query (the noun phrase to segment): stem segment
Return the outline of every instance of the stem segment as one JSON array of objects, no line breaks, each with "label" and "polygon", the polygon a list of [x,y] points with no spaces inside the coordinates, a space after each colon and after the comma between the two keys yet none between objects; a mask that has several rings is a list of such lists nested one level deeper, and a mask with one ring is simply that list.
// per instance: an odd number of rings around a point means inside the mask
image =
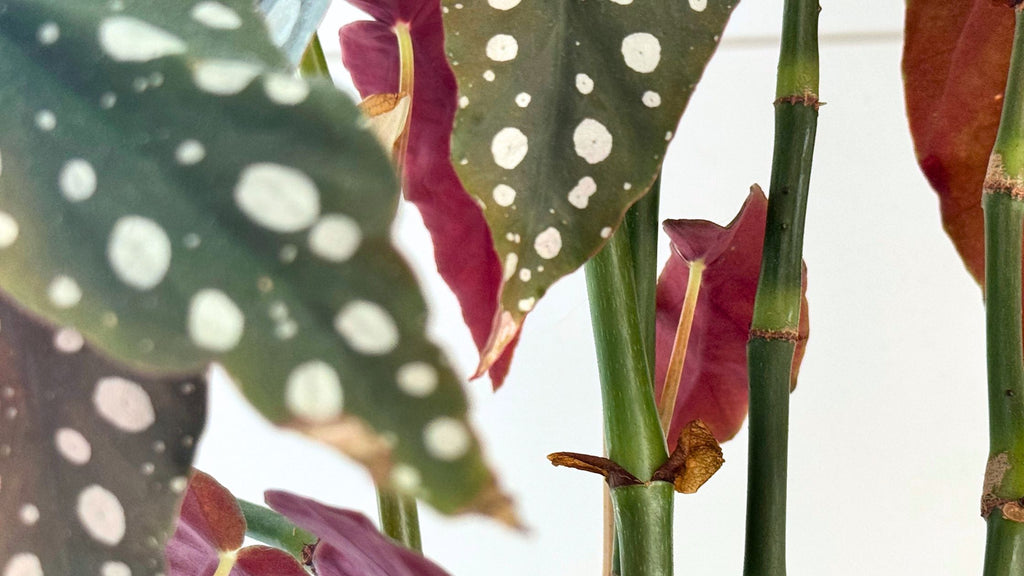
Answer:
[{"label": "stem segment", "polygon": [[237,501],[246,521],[247,526],[246,535],[265,544],[282,549],[301,561],[303,557],[303,552],[306,546],[317,542],[317,537],[310,533],[298,528],[281,515],[267,508],[238,498]]},{"label": "stem segment", "polygon": [[377,490],[379,515],[384,533],[408,548],[418,551],[422,551],[421,539],[416,500],[396,493],[379,486]]},{"label": "stem segment", "polygon": [[747,505],[745,576],[784,576],[786,572],[785,557],[789,397],[793,356],[799,327],[801,298],[803,233],[818,113],[818,56],[817,25],[819,8],[817,0],[786,0],[776,96],[774,152],[763,256],[748,349],[750,394],[749,457]]},{"label": "stem segment", "polygon": [[[642,480],[647,481],[667,458],[667,451],[657,414],[649,368],[638,316],[634,271],[628,230],[619,229],[603,250],[586,265],[587,283],[599,362],[605,423],[605,440],[608,457]],[[621,556],[621,576],[670,576],[672,572],[672,536],[671,532],[672,486],[665,482],[654,482],[647,485],[614,488],[611,492]]]},{"label": "stem segment", "polygon": [[986,258],[986,312],[990,438],[989,464],[982,501],[983,515],[987,515],[988,529],[984,576],[1024,576],[1024,508],[1019,501],[1024,494],[1024,351],[1022,347],[1021,250],[1024,237],[1024,91],[1024,18],[1018,10],[1013,51],[1000,126],[990,162],[982,200],[985,216]]}]

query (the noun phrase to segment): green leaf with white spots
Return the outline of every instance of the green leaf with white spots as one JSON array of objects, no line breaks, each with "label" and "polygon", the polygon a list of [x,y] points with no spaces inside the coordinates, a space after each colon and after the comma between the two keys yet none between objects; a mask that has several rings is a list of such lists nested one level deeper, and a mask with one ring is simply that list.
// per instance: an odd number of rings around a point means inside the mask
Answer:
[{"label": "green leaf with white spots", "polygon": [[251,0],[167,2],[163,0],[9,0],[0,13],[0,287],[52,323],[75,328],[104,353],[139,370],[156,375],[195,371],[216,360],[232,375],[252,404],[271,420],[323,440],[364,462],[379,481],[419,496],[443,511],[482,510],[498,515],[509,512],[468,425],[464,392],[442,353],[424,335],[425,306],[410,270],[390,244],[389,231],[398,196],[393,170],[355,106],[326,82],[307,83],[292,76],[282,55],[273,46]]},{"label": "green leaf with white spots", "polygon": [[646,193],[654,181],[683,110],[715,48],[737,0],[443,0],[449,58],[459,82],[459,109],[453,135],[453,161],[466,189],[482,203],[504,270],[501,322],[493,339],[499,348],[512,339],[527,314],[553,282],[576,269],[597,252],[618,225],[629,206]]}]

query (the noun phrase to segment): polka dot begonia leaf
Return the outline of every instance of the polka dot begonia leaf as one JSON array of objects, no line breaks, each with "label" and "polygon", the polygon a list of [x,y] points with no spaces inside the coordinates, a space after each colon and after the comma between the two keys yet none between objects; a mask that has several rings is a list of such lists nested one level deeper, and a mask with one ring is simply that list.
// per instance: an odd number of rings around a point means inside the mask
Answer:
[{"label": "polka dot begonia leaf", "polygon": [[647,192],[656,177],[681,114],[715,48],[737,0],[480,0],[443,0],[448,56],[459,83],[459,109],[452,139],[452,157],[462,182],[483,207],[503,269],[502,308],[493,356],[517,334],[523,320],[554,281],[576,269],[599,250],[619,224],[629,206]]},{"label": "polka dot begonia leaf", "polygon": [[52,328],[17,308],[5,297],[0,297],[0,544],[0,573],[4,576],[29,576],[82,574],[145,576],[164,573],[163,549],[174,528],[174,520],[187,484],[196,441],[205,422],[206,384],[202,378],[152,377],[123,368],[103,357],[72,328]]},{"label": "polka dot begonia leaf", "polygon": [[293,65],[298,65],[307,46],[311,40],[331,4],[331,0],[259,0],[258,7],[263,14],[272,40],[286,55]]},{"label": "polka dot begonia leaf", "polygon": [[[0,205],[0,288],[54,324],[73,327],[105,354],[150,374],[200,370],[213,360],[225,366],[251,403],[270,420],[320,439],[364,462],[378,481],[416,495],[445,512],[480,510],[499,516],[510,513],[469,427],[465,394],[442,352],[425,337],[425,304],[409,268],[391,246],[390,228],[399,194],[392,168],[357,107],[326,82],[297,79],[272,43],[252,0],[76,0],[11,0],[0,13]],[[237,18],[238,26],[212,26]]]}]

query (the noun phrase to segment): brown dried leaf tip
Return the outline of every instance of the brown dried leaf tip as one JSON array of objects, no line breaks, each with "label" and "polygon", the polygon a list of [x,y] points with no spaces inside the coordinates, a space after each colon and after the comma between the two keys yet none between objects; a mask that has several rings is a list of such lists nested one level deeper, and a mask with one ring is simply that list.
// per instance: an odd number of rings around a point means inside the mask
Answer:
[{"label": "brown dried leaf tip", "polygon": [[378,140],[386,150],[392,151],[398,141],[407,130],[412,101],[410,96],[406,92],[371,95],[362,101],[359,106],[369,119],[373,131]]},{"label": "brown dried leaf tip", "polygon": [[723,453],[720,446],[711,431],[700,419],[690,422],[682,431],[676,448],[666,463],[657,471],[652,479],[671,482],[677,491],[684,494],[693,494],[718,471],[724,463]]}]

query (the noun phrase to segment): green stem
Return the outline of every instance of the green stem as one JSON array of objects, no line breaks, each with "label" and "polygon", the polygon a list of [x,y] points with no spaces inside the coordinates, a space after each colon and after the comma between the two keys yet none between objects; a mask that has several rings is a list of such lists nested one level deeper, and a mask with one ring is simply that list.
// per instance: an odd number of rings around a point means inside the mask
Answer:
[{"label": "green stem", "polygon": [[327,61],[317,34],[314,34],[313,38],[303,54],[299,67],[300,73],[303,77],[314,78],[321,77],[330,78]]},{"label": "green stem", "polygon": [[1024,92],[1024,18],[1018,11],[1012,56],[1000,126],[992,153],[982,201],[985,217],[986,257],[986,313],[990,439],[989,467],[986,476],[983,510],[988,516],[988,532],[984,572],[985,576],[1023,576],[1024,571],[1024,510],[1018,501],[1024,494],[1024,351],[1022,337],[1021,263],[1024,234]]},{"label": "green stem", "polygon": [[379,516],[380,516],[383,532],[391,538],[408,548],[418,551],[422,551],[417,505],[415,498],[404,496],[378,486],[377,492]]},{"label": "green stem", "polygon": [[801,298],[803,233],[818,113],[818,59],[817,24],[819,8],[817,0],[786,0],[776,96],[774,151],[763,255],[748,352],[750,392],[749,459],[748,471],[745,576],[784,576],[786,572],[785,557],[789,397],[792,361],[799,327]]},{"label": "green stem", "polygon": [[281,515],[267,508],[238,498],[238,502],[247,524],[247,536],[269,545],[282,549],[301,561],[305,547],[318,541],[315,535],[298,528]]},{"label": "green stem", "polygon": [[[642,480],[647,481],[667,459],[667,449],[658,418],[646,352],[638,315],[634,270],[628,232],[620,229],[610,240],[604,249],[585,266],[598,358],[604,407],[605,441],[608,457]],[[622,576],[670,576],[672,572],[671,512],[673,504],[671,486],[663,481],[646,485],[611,489],[611,496],[617,524]]]},{"label": "green stem", "polygon": [[661,178],[660,173],[648,193],[635,203],[626,214],[625,225],[628,232],[633,263],[637,298],[637,311],[652,384],[654,380],[656,325],[655,321],[657,273],[657,251],[659,232],[659,211]]}]

